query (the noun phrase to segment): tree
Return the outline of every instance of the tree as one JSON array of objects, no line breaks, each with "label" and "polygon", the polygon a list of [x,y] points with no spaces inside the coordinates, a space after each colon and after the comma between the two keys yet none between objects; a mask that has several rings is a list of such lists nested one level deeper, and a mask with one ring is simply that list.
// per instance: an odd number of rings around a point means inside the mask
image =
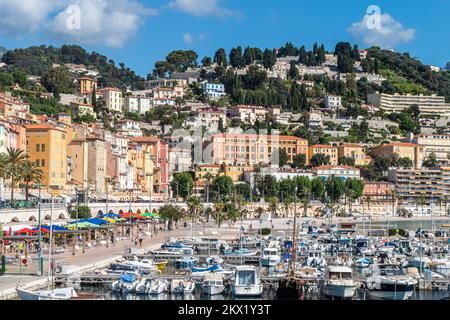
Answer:
[{"label": "tree", "polygon": [[338,159],[338,164],[341,165],[354,166],[355,164],[355,159],[350,157],[343,156]]},{"label": "tree", "polygon": [[277,216],[278,202],[278,198],[276,197],[269,197],[265,199],[268,204],[269,211],[272,213],[272,218],[276,217]]},{"label": "tree", "polygon": [[436,168],[436,167],[438,163],[436,156],[436,155],[433,151],[423,162],[423,166],[427,168],[432,169]]},{"label": "tree", "polygon": [[320,153],[317,153],[313,155],[310,162],[312,167],[318,167],[322,165],[329,165],[330,163],[330,157],[331,156]]},{"label": "tree", "polygon": [[316,200],[321,200],[324,198],[325,194],[325,184],[323,179],[319,177],[312,179],[311,184],[311,193]]},{"label": "tree", "polygon": [[78,207],[71,211],[70,214],[71,219],[88,219],[92,218],[91,210],[89,206],[78,206]]},{"label": "tree", "polygon": [[172,51],[166,58],[167,63],[172,66],[175,71],[178,71],[183,72],[190,68],[198,67],[197,66],[197,62],[198,56],[196,52],[192,50],[175,50],[177,51]]},{"label": "tree", "polygon": [[352,203],[357,199],[363,197],[364,185],[363,180],[350,178],[345,181],[345,196],[346,194],[348,201],[349,199],[349,210],[351,213],[352,207]]},{"label": "tree", "polygon": [[246,89],[255,90],[261,88],[263,84],[267,81],[267,72],[263,70],[261,70],[258,66],[254,65],[251,65],[248,69],[246,75],[244,75],[242,79]]},{"label": "tree", "polygon": [[46,89],[48,91],[53,93],[55,98],[59,100],[59,93],[75,93],[75,87],[73,78],[67,69],[60,67],[57,68],[53,68],[47,71],[42,78],[41,83]]},{"label": "tree", "polygon": [[212,61],[211,57],[205,56],[201,61],[203,67],[207,67],[211,66],[212,62]]},{"label": "tree", "polygon": [[292,164],[292,168],[303,169],[304,169],[306,165],[307,159],[305,154],[298,154],[294,156]]},{"label": "tree", "polygon": [[164,220],[168,220],[168,228],[169,230],[173,230],[173,221],[178,222],[180,218],[181,220],[182,215],[180,210],[176,207],[172,205],[164,205],[164,206],[160,208],[159,213],[160,217]]},{"label": "tree", "polygon": [[223,199],[232,195],[233,195],[234,189],[234,184],[232,179],[228,176],[218,176],[213,180],[212,185],[212,189],[214,193],[215,197],[216,200],[221,199]]},{"label": "tree", "polygon": [[327,196],[330,201],[330,202],[334,204],[338,202],[340,198],[344,195],[345,187],[343,180],[337,177],[333,176],[331,176],[326,180],[325,185],[326,192]]},{"label": "tree", "polygon": [[224,133],[225,132],[223,118],[221,117],[220,116],[218,126],[218,130],[222,133]]},{"label": "tree", "polygon": [[11,180],[11,203],[15,202],[14,201],[14,191],[17,181],[20,180],[20,174],[21,168],[23,161],[25,161],[26,157],[23,150],[13,148],[9,147],[6,154],[7,164],[7,175]]},{"label": "tree", "polygon": [[276,62],[276,55],[274,51],[267,49],[264,51],[263,60],[263,65],[265,69],[272,69]]},{"label": "tree", "polygon": [[181,173],[176,173],[173,175],[173,179],[171,183],[171,185],[172,191],[174,195],[181,196],[185,201],[189,196],[193,188],[193,180],[192,175],[188,172],[183,172]]},{"label": "tree", "polygon": [[43,178],[43,171],[34,163],[28,160],[24,160],[20,165],[20,180],[22,180],[25,184],[25,188],[26,202],[28,202],[29,196],[29,190],[30,184],[35,183],[41,183]]},{"label": "tree", "polygon": [[276,148],[274,149],[273,149],[271,157],[271,162],[273,165],[277,165],[281,167],[282,167],[288,164],[289,158],[287,153],[285,149],[280,149]]},{"label": "tree", "polygon": [[251,201],[252,199],[251,188],[249,184],[247,183],[239,183],[235,185],[235,193],[238,195],[242,196],[243,200],[246,201]]},{"label": "tree", "polygon": [[202,211],[203,206],[200,198],[193,196],[188,199],[187,202],[189,208],[189,212],[192,219],[192,223],[195,223],[196,220],[200,215]]},{"label": "tree", "polygon": [[292,80],[294,80],[298,78],[299,74],[299,70],[298,70],[295,62],[293,60],[290,64],[289,77]]},{"label": "tree", "polygon": [[227,58],[226,54],[225,49],[221,48],[217,50],[214,57],[214,61],[217,65],[225,67],[227,66]]},{"label": "tree", "polygon": [[245,62],[244,58],[242,54],[242,49],[239,45],[239,47],[231,49],[229,57],[230,65],[234,68],[242,68],[245,66]]}]

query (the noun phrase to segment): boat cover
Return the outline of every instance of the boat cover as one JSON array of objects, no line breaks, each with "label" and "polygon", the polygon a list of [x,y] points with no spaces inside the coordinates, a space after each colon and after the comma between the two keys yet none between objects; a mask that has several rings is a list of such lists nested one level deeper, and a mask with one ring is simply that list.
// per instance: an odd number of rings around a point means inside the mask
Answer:
[{"label": "boat cover", "polygon": [[134,282],[135,280],[135,275],[131,274],[124,274],[121,276],[121,280],[125,282]]}]

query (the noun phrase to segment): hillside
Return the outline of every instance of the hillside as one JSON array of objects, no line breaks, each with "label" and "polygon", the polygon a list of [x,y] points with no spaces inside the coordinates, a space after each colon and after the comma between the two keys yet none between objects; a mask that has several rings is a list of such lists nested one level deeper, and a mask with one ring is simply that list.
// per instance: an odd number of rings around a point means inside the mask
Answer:
[{"label": "hillside", "polygon": [[35,46],[24,49],[16,49],[9,51],[2,56],[2,61],[8,64],[10,69],[21,69],[30,75],[39,76],[44,76],[51,69],[53,64],[63,65],[68,63],[73,64],[78,64],[98,70],[99,74],[98,80],[100,86],[112,86],[121,88],[130,87],[133,89],[142,89],[144,80],[133,71],[122,63],[117,66],[114,61],[96,52],[89,53],[81,47],[73,45],[64,45],[60,48],[42,45],[43,46]]}]

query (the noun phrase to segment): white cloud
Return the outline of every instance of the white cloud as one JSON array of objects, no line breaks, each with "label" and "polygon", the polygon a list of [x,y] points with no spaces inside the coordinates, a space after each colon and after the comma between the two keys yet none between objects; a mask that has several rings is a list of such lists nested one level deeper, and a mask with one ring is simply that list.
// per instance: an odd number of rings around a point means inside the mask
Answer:
[{"label": "white cloud", "polygon": [[222,8],[219,4],[220,0],[174,0],[168,4],[168,7],[174,9],[178,10],[197,16],[207,16],[211,15],[225,17],[233,16],[237,13],[227,8]]},{"label": "white cloud", "polygon": [[92,45],[99,44],[111,47],[120,47],[124,45],[127,40],[135,34],[143,22],[144,16],[152,15],[156,15],[158,11],[141,6],[138,2],[131,0],[98,0],[94,1],[90,0],[79,0],[78,5],[80,13],[79,28],[75,27],[68,27],[67,23],[74,16],[74,12],[70,10],[70,6],[63,11],[57,14],[48,26],[49,32],[52,36],[63,40],[76,41],[80,43]]},{"label": "white cloud", "polygon": [[12,0],[0,0],[0,32],[8,36],[18,36],[40,32],[58,40],[71,41],[81,44],[96,45],[103,45],[113,47],[122,47],[126,41],[136,33],[146,17],[156,15],[158,11],[141,5],[137,0],[22,0],[18,1]]},{"label": "white cloud", "polygon": [[184,33],[183,35],[183,39],[187,44],[191,44],[195,42],[195,40],[192,34],[188,33]]},{"label": "white cloud", "polygon": [[38,31],[42,27],[50,13],[56,9],[60,8],[64,4],[62,0],[0,0],[0,33],[9,36],[18,36]]},{"label": "white cloud", "polygon": [[380,16],[380,24],[378,28],[372,26],[373,23],[371,15],[365,15],[362,21],[353,23],[351,27],[347,29],[355,38],[362,41],[368,45],[374,46],[378,46],[385,49],[393,49],[397,44],[409,42],[414,38],[415,33],[415,29],[411,29],[405,28],[402,24],[386,13],[385,13]]}]

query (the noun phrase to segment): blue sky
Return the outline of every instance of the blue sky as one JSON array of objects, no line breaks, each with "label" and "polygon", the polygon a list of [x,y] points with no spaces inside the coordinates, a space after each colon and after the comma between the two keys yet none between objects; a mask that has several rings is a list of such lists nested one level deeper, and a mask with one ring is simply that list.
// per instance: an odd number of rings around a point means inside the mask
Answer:
[{"label": "blue sky", "polygon": [[[304,44],[310,48],[314,41],[325,44],[327,50],[332,50],[337,41],[347,41],[366,47],[375,44],[401,52],[410,52],[412,56],[420,58],[424,63],[442,66],[450,60],[449,22],[450,18],[450,0],[409,1],[403,0],[347,0],[343,1],[263,0],[20,0],[0,0],[0,44],[8,48],[24,47],[43,44],[60,45],[64,43],[79,44],[90,51],[94,50],[114,59],[116,63],[123,62],[143,76],[152,71],[155,61],[163,59],[170,51],[178,49],[191,49],[196,51],[201,59],[205,55],[213,56],[216,49],[222,47],[228,49],[235,46],[278,47],[290,40],[297,46]],[[381,11],[380,29],[367,30],[363,22],[369,5],[377,5]],[[67,17],[73,17],[72,5],[79,7],[79,28],[67,29],[66,25]]]}]

